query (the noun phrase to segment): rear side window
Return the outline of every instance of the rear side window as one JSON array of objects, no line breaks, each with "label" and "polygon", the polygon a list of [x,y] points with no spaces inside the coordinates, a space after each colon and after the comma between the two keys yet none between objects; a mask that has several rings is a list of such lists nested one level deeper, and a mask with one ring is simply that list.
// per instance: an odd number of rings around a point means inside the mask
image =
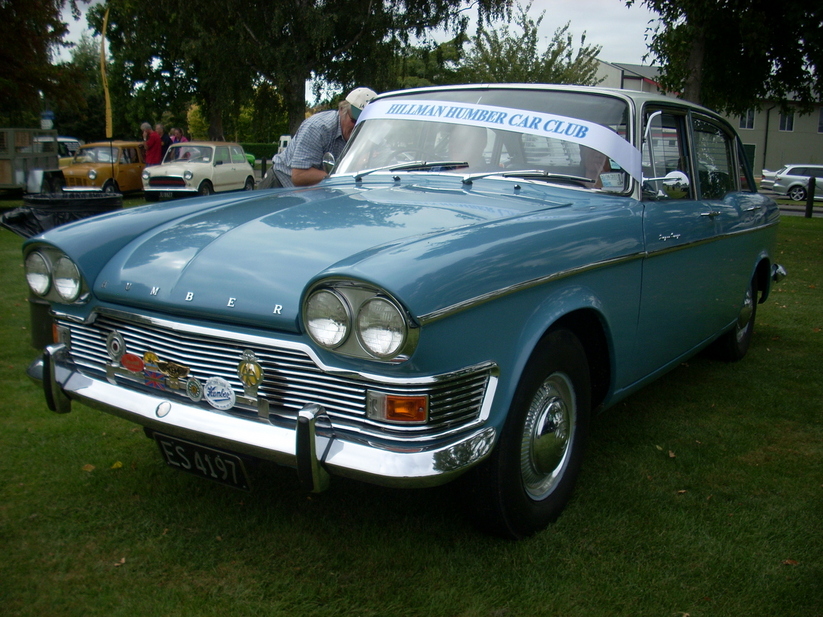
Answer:
[{"label": "rear side window", "polygon": [[237,146],[231,146],[231,159],[232,163],[243,163],[246,159],[241,148]]}]

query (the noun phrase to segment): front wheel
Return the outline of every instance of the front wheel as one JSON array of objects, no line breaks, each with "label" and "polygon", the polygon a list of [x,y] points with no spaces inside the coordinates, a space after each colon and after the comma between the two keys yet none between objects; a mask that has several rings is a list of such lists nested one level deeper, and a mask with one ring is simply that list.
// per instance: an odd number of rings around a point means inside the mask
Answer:
[{"label": "front wheel", "polygon": [[480,527],[487,531],[513,539],[519,539],[534,534],[556,520],[570,499],[582,462],[588,431],[591,401],[590,375],[586,354],[577,337],[568,330],[559,329],[549,332],[531,357],[519,384],[496,448],[487,460],[473,470],[467,478],[472,516]]},{"label": "front wheel", "polygon": [[788,196],[794,201],[798,201],[798,202],[806,200],[806,191],[804,187],[800,186],[793,186],[788,191]]},{"label": "front wheel", "polygon": [[119,187],[114,179],[108,179],[104,184],[102,188],[102,193],[110,194],[119,193]]},{"label": "front wheel", "polygon": [[207,196],[213,194],[214,190],[212,185],[210,181],[204,180],[200,185],[198,189],[198,196]]},{"label": "front wheel", "polygon": [[243,190],[245,191],[249,191],[254,190],[255,186],[254,180],[252,177],[248,177],[245,182]]}]

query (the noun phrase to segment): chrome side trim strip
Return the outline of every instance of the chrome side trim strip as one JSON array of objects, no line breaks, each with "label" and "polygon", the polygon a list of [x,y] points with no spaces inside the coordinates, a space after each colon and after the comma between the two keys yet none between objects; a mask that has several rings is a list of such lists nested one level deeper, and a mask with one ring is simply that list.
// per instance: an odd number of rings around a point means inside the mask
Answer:
[{"label": "chrome side trim strip", "polygon": [[422,326],[459,312],[520,291],[594,270],[613,266],[639,259],[645,259],[683,250],[704,244],[712,243],[727,238],[757,232],[778,225],[777,221],[759,227],[731,232],[696,241],[668,247],[650,252],[644,251],[601,261],[579,267],[557,272],[492,291],[419,316],[418,320]]},{"label": "chrome side trim strip", "polygon": [[499,298],[531,288],[593,270],[612,266],[645,258],[646,253],[639,252],[632,254],[610,259],[579,267],[557,272],[525,281],[480,295],[431,312],[420,316],[419,320],[422,326],[440,319]]}]

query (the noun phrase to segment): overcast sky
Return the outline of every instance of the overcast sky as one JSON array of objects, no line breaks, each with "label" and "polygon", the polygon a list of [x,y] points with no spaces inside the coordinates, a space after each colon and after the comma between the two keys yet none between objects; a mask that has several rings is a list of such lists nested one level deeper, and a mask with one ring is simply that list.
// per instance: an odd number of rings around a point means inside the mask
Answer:
[{"label": "overcast sky", "polygon": [[[638,2],[629,9],[623,0],[534,0],[530,13],[534,20],[545,10],[545,14],[540,31],[544,46],[557,28],[570,22],[570,31],[573,35],[575,47],[579,46],[581,35],[586,32],[588,44],[597,44],[603,46],[599,59],[610,62],[641,64],[643,56],[647,51],[645,37],[649,22],[657,16]],[[84,16],[79,22],[75,22],[67,11],[63,15],[71,30],[70,40],[77,41],[86,25]],[[519,0],[522,5],[526,5],[529,0]],[[91,4],[97,4],[100,0],[93,0]],[[65,52],[65,58],[69,59],[69,55]]]},{"label": "overcast sky", "polygon": [[[637,2],[629,9],[623,0],[534,0],[530,13],[534,20],[545,10],[545,14],[540,30],[544,44],[546,37],[550,38],[556,29],[570,22],[570,31],[573,35],[574,46],[579,46],[581,36],[585,31],[587,44],[601,45],[602,49],[599,57],[602,61],[635,64],[651,64],[641,60],[647,52],[645,35],[650,21],[658,16]],[[525,4],[525,0],[521,0],[521,4]]]}]

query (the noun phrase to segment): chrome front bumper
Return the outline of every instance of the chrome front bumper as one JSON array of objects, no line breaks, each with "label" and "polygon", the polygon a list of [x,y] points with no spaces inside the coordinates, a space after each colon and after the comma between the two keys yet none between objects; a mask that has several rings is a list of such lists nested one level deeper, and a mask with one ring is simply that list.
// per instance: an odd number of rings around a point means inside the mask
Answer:
[{"label": "chrome front bumper", "polygon": [[296,428],[277,426],[266,420],[242,418],[214,409],[208,409],[129,389],[84,375],[74,369],[63,344],[48,346],[28,369],[28,376],[42,385],[49,409],[58,413],[69,413],[73,401],[113,414],[160,433],[297,468],[299,478],[310,490],[320,491],[328,484],[327,474],[343,476],[376,484],[395,487],[426,487],[446,483],[484,459],[491,452],[497,432],[491,427],[482,427],[429,447],[410,444],[408,448],[386,448],[371,443],[318,434],[315,423],[325,415],[321,405],[308,404],[299,412]]}]

